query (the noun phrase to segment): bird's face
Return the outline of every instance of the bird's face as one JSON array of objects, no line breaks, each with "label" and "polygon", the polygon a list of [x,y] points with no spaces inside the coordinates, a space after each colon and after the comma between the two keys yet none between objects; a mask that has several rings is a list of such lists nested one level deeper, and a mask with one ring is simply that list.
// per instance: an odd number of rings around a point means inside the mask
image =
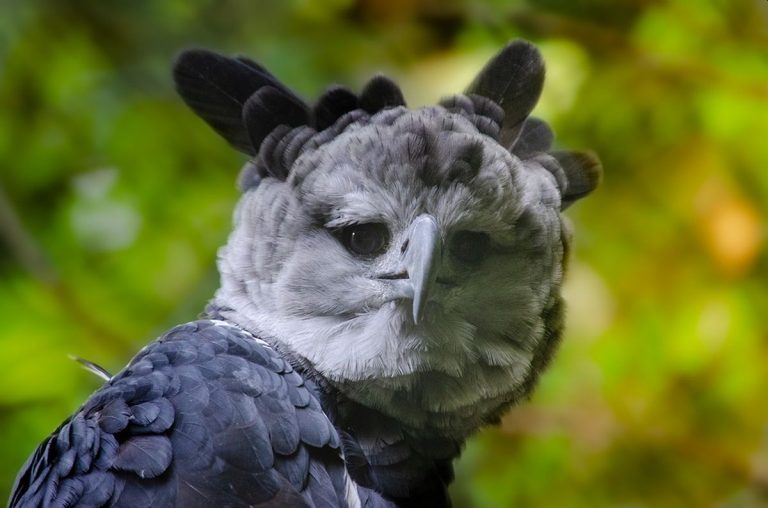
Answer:
[{"label": "bird's face", "polygon": [[538,347],[546,340],[544,314],[557,297],[563,257],[560,214],[560,195],[553,175],[540,166],[526,164],[481,133],[468,120],[439,108],[410,111],[400,108],[375,115],[367,125],[352,126],[334,140],[296,161],[293,174],[284,182],[264,181],[243,199],[228,252],[222,256],[224,271],[249,274],[244,312],[258,329],[309,363],[332,382],[357,399],[391,413],[406,409],[410,418],[427,418],[411,406],[428,405],[431,412],[475,407],[480,400],[498,402],[526,380]]}]

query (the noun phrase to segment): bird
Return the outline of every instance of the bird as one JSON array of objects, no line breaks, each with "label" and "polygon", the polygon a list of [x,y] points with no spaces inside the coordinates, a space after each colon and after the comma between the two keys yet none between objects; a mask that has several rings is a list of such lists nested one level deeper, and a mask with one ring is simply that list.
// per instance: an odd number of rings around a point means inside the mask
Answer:
[{"label": "bird", "polygon": [[8,506],[162,506],[435,507],[452,505],[447,489],[454,478],[453,464],[465,442],[483,426],[495,424],[511,406],[527,398],[558,347],[563,329],[564,304],[561,292],[573,232],[562,211],[597,188],[603,169],[592,152],[553,149],[554,134],[546,122],[531,115],[542,91],[545,73],[543,56],[532,42],[513,39],[485,64],[464,92],[440,100],[436,105],[409,109],[397,83],[382,75],[373,76],[358,94],[343,86],[332,85],[312,103],[306,102],[260,64],[243,56],[228,57],[206,49],[189,49],[179,53],[172,68],[176,89],[185,103],[231,145],[248,157],[237,180],[241,195],[236,206],[231,234],[218,254],[220,285],[198,319],[176,326],[146,346],[115,376],[92,366],[106,381],[34,451],[17,475]]}]

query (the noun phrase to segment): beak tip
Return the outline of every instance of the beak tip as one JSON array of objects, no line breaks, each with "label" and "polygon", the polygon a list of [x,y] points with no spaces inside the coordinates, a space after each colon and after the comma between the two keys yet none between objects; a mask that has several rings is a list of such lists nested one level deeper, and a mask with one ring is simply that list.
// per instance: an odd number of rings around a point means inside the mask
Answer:
[{"label": "beak tip", "polygon": [[441,254],[442,246],[436,219],[430,215],[421,215],[414,220],[409,235],[409,248],[403,260],[406,266],[413,292],[412,315],[414,324],[418,325],[422,318],[430,290],[435,280]]},{"label": "beak tip", "polygon": [[412,315],[414,324],[418,325],[422,318],[424,313],[424,307],[425,307],[424,303],[421,299],[417,298],[413,301]]}]

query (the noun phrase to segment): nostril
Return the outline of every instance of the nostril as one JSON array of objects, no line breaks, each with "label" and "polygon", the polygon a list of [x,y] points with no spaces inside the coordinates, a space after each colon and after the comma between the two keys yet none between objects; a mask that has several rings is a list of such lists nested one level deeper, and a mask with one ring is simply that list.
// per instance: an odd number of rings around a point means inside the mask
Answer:
[{"label": "nostril", "polygon": [[377,278],[384,280],[392,280],[405,279],[409,278],[409,275],[407,271],[401,271],[403,272],[394,273],[380,274]]},{"label": "nostril", "polygon": [[401,247],[401,253],[404,254],[407,250],[409,246],[409,239],[406,239],[403,243]]}]

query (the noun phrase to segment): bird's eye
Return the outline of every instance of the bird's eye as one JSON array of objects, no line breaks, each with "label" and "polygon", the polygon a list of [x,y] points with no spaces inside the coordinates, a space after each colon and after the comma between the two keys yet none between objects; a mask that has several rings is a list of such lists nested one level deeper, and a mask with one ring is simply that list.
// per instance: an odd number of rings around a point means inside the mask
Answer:
[{"label": "bird's eye", "polygon": [[339,237],[343,245],[351,252],[359,256],[369,257],[381,254],[386,248],[389,242],[389,233],[387,228],[384,224],[378,223],[366,223],[346,226],[339,231]]},{"label": "bird's eye", "polygon": [[489,236],[483,232],[465,231],[460,231],[454,235],[450,242],[449,249],[451,254],[460,261],[467,264],[478,264],[486,257],[490,249],[491,242]]}]

